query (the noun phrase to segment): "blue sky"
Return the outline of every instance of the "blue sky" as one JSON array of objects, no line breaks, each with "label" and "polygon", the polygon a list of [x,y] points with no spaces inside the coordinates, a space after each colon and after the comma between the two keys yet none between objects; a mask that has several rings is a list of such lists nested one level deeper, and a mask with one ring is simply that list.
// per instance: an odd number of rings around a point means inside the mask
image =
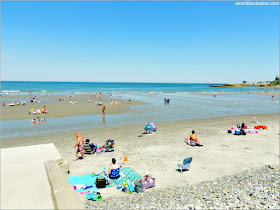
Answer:
[{"label": "blue sky", "polygon": [[1,80],[28,81],[60,81],[127,82],[210,82],[214,83],[273,80],[276,74],[279,74],[279,6],[235,6],[233,2],[207,2],[202,2],[1,2]]}]

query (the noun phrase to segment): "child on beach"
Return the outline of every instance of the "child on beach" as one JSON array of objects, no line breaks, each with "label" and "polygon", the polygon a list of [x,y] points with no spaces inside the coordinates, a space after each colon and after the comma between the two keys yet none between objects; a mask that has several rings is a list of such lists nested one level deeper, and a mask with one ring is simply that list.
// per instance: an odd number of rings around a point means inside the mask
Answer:
[{"label": "child on beach", "polygon": [[32,119],[31,122],[33,124],[37,121],[34,119]]}]

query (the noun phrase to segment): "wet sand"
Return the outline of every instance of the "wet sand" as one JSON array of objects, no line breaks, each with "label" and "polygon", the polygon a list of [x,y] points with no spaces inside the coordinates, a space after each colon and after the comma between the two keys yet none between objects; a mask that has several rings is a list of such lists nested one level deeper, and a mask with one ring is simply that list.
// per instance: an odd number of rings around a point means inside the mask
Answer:
[{"label": "wet sand", "polygon": [[[44,102],[40,103],[30,103],[30,96],[8,96],[2,96],[2,103],[6,98],[13,99],[15,103],[19,101],[19,98],[26,98],[27,105],[21,105],[12,107],[10,106],[1,106],[1,120],[31,119],[39,117],[43,118],[52,117],[61,117],[82,115],[97,114],[101,114],[102,112],[101,106],[98,106],[98,104],[101,100],[98,98],[94,98],[87,95],[76,95],[70,99],[65,96],[54,96],[40,97],[40,100]],[[111,106],[111,99],[113,100],[115,99],[108,96],[104,96],[102,102],[106,108],[106,114],[118,114],[126,111],[131,106],[145,104],[141,102],[133,101],[130,103],[124,103],[121,98],[118,107],[115,103]],[[29,114],[30,109],[42,109],[44,104],[46,105],[47,114],[41,114],[37,115]],[[77,100],[80,102],[77,104],[70,104],[69,100],[73,101]],[[88,99],[92,98],[94,101],[94,103],[88,103]],[[65,97],[65,101],[60,101],[57,99]],[[47,101],[47,98],[50,98],[54,100]]]},{"label": "wet sand", "polygon": [[[141,175],[148,174],[153,174],[156,178],[156,188],[161,189],[188,184],[193,184],[204,181],[213,180],[228,175],[233,175],[247,169],[272,164],[279,165],[279,113],[274,114],[252,115],[235,116],[231,121],[228,117],[189,120],[157,123],[159,131],[154,134],[138,137],[145,126],[144,124],[136,125],[130,125],[97,129],[84,130],[79,133],[86,139],[88,138],[93,142],[99,144],[103,144],[107,138],[111,138],[115,139],[115,152],[98,155],[86,155],[85,160],[73,161],[76,149],[73,148],[76,142],[74,134],[77,131],[27,138],[3,139],[1,142],[1,148],[48,143],[54,143],[64,160],[68,161],[70,165],[70,172],[69,176],[81,175],[96,172],[101,172],[104,168],[109,166],[114,156],[118,162],[121,156],[128,156],[128,162],[124,165],[130,167]],[[243,122],[251,128],[258,124],[252,122],[255,116],[258,118],[261,125],[266,125],[269,129],[261,131],[257,134],[248,134],[245,136],[237,136],[227,133],[227,130]],[[204,141],[205,145],[201,147],[191,147],[184,142],[184,137],[189,135],[194,128],[198,136],[199,140]],[[176,171],[177,167],[177,163],[181,163],[185,157],[193,157],[193,161],[191,166],[191,170],[182,174]],[[112,195],[123,196],[126,194],[114,189],[106,188],[107,194],[104,194],[105,198]],[[85,195],[80,197],[85,200]]]}]

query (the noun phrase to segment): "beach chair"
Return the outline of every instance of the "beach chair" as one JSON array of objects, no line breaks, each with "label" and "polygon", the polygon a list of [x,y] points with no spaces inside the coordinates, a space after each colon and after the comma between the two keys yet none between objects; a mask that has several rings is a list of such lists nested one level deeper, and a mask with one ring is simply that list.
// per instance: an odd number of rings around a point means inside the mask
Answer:
[{"label": "beach chair", "polygon": [[183,164],[178,163],[178,165],[176,166],[178,166],[180,171],[181,171],[182,174],[183,170],[189,170],[191,163],[193,158],[191,157],[187,157],[189,158],[185,158],[183,161]]},{"label": "beach chair", "polygon": [[105,152],[113,152],[114,150],[114,140],[109,138],[105,141],[105,147],[104,145]]},{"label": "beach chair", "polygon": [[89,140],[88,138],[85,142],[84,149],[84,153],[87,154],[91,154],[91,155],[95,153],[95,149],[92,143],[90,145]]},{"label": "beach chair", "polygon": [[154,132],[157,131],[157,128],[155,123],[150,123],[150,125],[151,125]]},{"label": "beach chair", "polygon": [[145,134],[152,134],[153,130],[153,129],[152,125],[148,124],[147,124],[145,128]]}]

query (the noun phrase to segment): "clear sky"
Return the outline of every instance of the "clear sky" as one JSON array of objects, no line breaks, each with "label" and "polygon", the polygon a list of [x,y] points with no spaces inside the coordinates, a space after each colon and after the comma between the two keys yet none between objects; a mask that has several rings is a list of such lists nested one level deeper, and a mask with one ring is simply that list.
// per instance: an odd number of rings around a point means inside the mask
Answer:
[{"label": "clear sky", "polygon": [[5,2],[1,1],[1,80],[28,81],[66,81],[119,82],[177,82],[218,83],[273,80],[276,74],[279,74],[279,6],[235,6],[235,2],[105,2]]}]

